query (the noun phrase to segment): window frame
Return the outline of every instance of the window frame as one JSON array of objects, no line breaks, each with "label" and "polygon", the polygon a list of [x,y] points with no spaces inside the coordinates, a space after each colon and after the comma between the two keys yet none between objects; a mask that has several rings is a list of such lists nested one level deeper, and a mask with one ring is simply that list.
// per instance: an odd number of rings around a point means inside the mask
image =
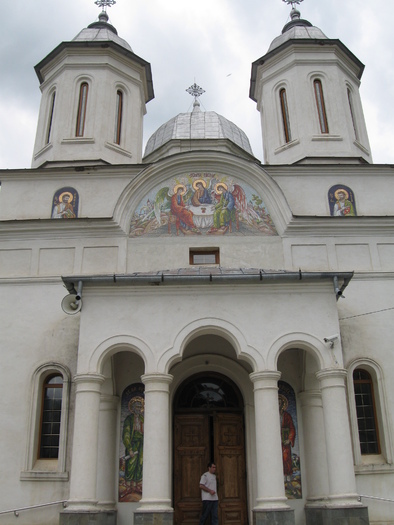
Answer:
[{"label": "window frame", "polygon": [[324,96],[322,81],[316,77],[313,81],[313,85],[315,97],[316,107],[318,115],[320,130],[322,134],[329,134],[329,128],[325,103]]},{"label": "window frame", "polygon": [[287,97],[287,92],[284,87],[279,90],[280,107],[281,107],[282,120],[284,136],[286,144],[292,141],[291,132],[290,121],[288,104]]},{"label": "window frame", "polygon": [[76,123],[75,136],[78,137],[83,137],[85,130],[86,118],[89,90],[89,85],[87,81],[83,81],[80,85],[79,92],[78,106]]},{"label": "window frame", "polygon": [[350,113],[351,118],[355,137],[355,141],[359,141],[359,135],[357,126],[356,122],[356,118],[354,110],[353,94],[351,89],[347,85],[347,95]]},{"label": "window frame", "polygon": [[[189,253],[189,264],[193,266],[203,266],[216,265],[220,264],[220,252],[219,248],[190,248]],[[194,256],[214,256],[215,261],[201,262],[194,262]]]},{"label": "window frame", "polygon": [[51,140],[51,134],[52,130],[54,113],[56,97],[56,90],[53,90],[51,94],[50,95],[50,105],[49,116],[47,126],[46,140],[45,145],[49,144]]},{"label": "window frame", "polygon": [[122,89],[117,89],[116,94],[116,103],[115,118],[115,122],[114,143],[120,146],[122,137],[122,129],[124,105],[124,93]]},{"label": "window frame", "polygon": [[[357,367],[353,371],[353,385],[355,396],[355,400],[357,419],[359,438],[359,442],[361,455],[377,455],[381,454],[380,438],[375,399],[374,388],[371,374],[365,368]],[[360,429],[359,421],[367,419],[367,416],[359,417],[358,410],[360,407],[364,410],[367,405],[358,403],[358,397],[362,395],[358,390],[357,385],[368,385],[369,387],[367,394],[370,400],[373,413],[373,417],[368,419],[373,419],[374,429],[369,429],[374,431],[376,438],[376,452],[363,452],[363,443],[371,444],[371,441],[361,441],[361,435],[364,429]],[[357,372],[361,372],[367,376],[367,378],[357,379],[354,377]]]},{"label": "window frame", "polygon": [[[382,369],[376,362],[368,358],[359,358],[350,363],[348,367],[348,396],[350,423],[351,427],[354,460],[356,472],[361,473],[378,473],[389,470],[394,471],[392,466],[393,460],[393,441],[391,428],[388,421],[389,407],[385,390],[384,377]],[[358,428],[357,415],[353,377],[353,372],[357,369],[362,369],[366,371],[370,374],[374,390],[374,394],[377,424],[379,433],[380,448],[381,454],[361,454]]]},{"label": "window frame", "polygon": [[[71,374],[68,368],[58,363],[46,363],[37,368],[33,374],[31,392],[32,392],[28,424],[28,430],[24,465],[20,475],[21,481],[47,480],[62,481],[67,481],[69,477],[66,467],[68,429],[68,415],[70,399]],[[48,458],[39,458],[38,450],[41,428],[41,418],[43,394],[43,387],[45,382],[49,377],[56,375],[61,375],[63,379],[63,387],[59,448],[58,459]]]},{"label": "window frame", "polygon": [[[50,433],[43,434],[43,425],[51,422],[44,420],[44,413],[50,410],[46,411],[45,408],[46,392],[50,389],[62,389],[61,406],[63,401],[63,377],[60,373],[55,374],[51,374],[45,377],[42,387],[41,412],[40,418],[39,433],[37,455],[37,459],[41,460],[42,459],[48,460],[49,459],[58,459],[59,455],[60,441],[60,430],[59,433],[59,443],[56,448],[57,448],[57,457],[50,457],[42,455],[43,442],[43,435],[52,436],[56,434]],[[50,380],[60,377],[61,382],[51,384]],[[59,424],[61,428],[61,417],[60,419]]]}]

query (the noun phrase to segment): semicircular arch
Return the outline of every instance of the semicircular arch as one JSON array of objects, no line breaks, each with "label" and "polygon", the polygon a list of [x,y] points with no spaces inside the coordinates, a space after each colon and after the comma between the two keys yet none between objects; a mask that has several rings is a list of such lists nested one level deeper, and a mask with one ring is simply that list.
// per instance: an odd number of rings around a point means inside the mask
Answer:
[{"label": "semicircular arch", "polygon": [[267,369],[272,370],[277,370],[278,359],[281,353],[287,350],[295,348],[304,350],[312,355],[317,359],[320,369],[333,367],[332,354],[328,353],[327,348],[318,338],[308,333],[296,332],[281,335],[271,346],[267,355]]},{"label": "semicircular arch", "polygon": [[253,346],[249,345],[244,335],[236,326],[229,322],[219,318],[201,318],[186,325],[179,330],[174,340],[173,346],[165,351],[158,362],[158,370],[164,373],[168,373],[168,370],[176,363],[182,359],[185,349],[190,342],[201,335],[216,335],[224,338],[231,344],[235,351],[237,359],[246,361],[251,366],[253,370],[257,370],[263,366],[263,357]]},{"label": "semicircular arch", "polygon": [[102,373],[105,360],[118,352],[124,351],[128,351],[137,355],[143,360],[146,371],[155,369],[154,364],[154,357],[151,350],[141,339],[128,335],[119,335],[109,338],[100,343],[93,352],[89,360],[89,372]]}]

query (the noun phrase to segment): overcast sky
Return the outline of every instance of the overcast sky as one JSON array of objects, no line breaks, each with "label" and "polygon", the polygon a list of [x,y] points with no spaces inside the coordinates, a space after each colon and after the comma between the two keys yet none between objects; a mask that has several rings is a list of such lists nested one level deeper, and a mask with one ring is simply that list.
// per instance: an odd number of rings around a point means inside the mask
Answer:
[{"label": "overcast sky", "polygon": [[[121,37],[128,41],[134,52],[151,64],[155,97],[148,105],[144,123],[144,145],[151,134],[162,124],[179,113],[190,111],[194,99],[185,91],[194,81],[207,91],[200,99],[203,110],[215,111],[237,124],[248,135],[255,156],[263,162],[259,113],[249,95],[251,63],[265,54],[272,40],[281,33],[283,26],[289,21],[290,7],[281,0],[117,0],[117,4],[107,10],[111,21]],[[71,41],[84,27],[97,20],[100,10],[92,0],[9,0],[1,5],[2,26],[0,48],[1,77],[0,86],[0,168],[30,168],[41,93],[34,67],[62,41]],[[299,7],[302,16],[323,31],[328,38],[338,38],[366,65],[361,84],[361,94],[374,163],[394,163],[393,129],[394,121],[394,42],[393,30],[394,8],[392,0],[305,0]]]}]

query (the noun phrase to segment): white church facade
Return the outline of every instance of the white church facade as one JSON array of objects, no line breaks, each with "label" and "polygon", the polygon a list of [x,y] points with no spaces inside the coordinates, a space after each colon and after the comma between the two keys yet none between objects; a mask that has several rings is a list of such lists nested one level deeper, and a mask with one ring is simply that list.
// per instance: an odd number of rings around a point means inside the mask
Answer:
[{"label": "white church facade", "polygon": [[147,103],[154,97],[151,68],[117,33],[104,12],[70,42],[63,42],[36,66],[42,95],[31,170],[0,170],[0,226],[1,396],[2,404],[0,525],[78,525],[198,525],[201,508],[199,480],[210,460],[217,465],[220,525],[330,525],[394,524],[393,406],[394,374],[392,355],[394,276],[393,167],[373,164],[359,91],[364,66],[340,40],[328,38],[292,8],[290,21],[263,56],[252,64],[250,94],[261,116],[265,163],[255,159],[245,132],[221,115],[199,108],[200,87],[189,88],[195,99],[192,112],[177,115],[153,133],[142,156],[142,125]]}]

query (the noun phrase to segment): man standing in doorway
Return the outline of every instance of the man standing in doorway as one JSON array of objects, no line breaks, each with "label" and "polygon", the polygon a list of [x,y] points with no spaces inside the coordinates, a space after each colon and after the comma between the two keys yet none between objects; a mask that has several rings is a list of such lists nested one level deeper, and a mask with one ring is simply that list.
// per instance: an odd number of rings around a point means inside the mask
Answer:
[{"label": "man standing in doorway", "polygon": [[207,518],[211,514],[211,525],[218,525],[218,504],[216,472],[216,465],[211,461],[208,465],[208,471],[203,474],[200,480],[200,485],[203,508],[199,523],[199,525],[204,525]]}]

